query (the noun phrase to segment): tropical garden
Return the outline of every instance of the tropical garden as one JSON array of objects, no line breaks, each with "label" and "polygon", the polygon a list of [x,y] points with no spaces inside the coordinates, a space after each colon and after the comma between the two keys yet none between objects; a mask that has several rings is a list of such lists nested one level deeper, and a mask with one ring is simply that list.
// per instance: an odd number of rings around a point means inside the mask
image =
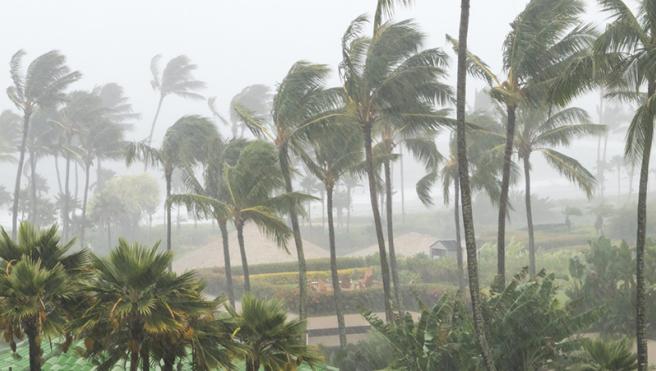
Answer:
[{"label": "tropical garden", "polygon": [[[414,9],[412,0],[372,0],[371,13],[355,16],[337,39],[339,65],[295,61],[273,86],[250,84],[227,101],[206,95],[206,83],[197,77],[199,68],[186,54],[166,60],[158,54],[150,61],[153,112],[138,114],[122,86],[112,81],[84,90],[82,76],[58,49],[34,57],[19,49],[10,59],[8,97],[13,104],[0,114],[0,159],[12,169],[13,189],[0,188],[0,202],[12,216],[0,232],[0,368],[12,370],[401,370],[649,370],[656,362],[656,245],[650,223],[656,206],[650,198],[651,150],[656,114],[656,0],[595,0],[606,21],[588,24],[588,4],[581,0],[528,0],[511,24],[500,50],[501,70],[496,72],[467,42],[481,31],[470,21],[470,0],[460,0],[459,26],[437,47],[416,20],[396,17]],[[537,177],[548,168],[562,182],[573,185],[583,197],[554,199],[538,194]],[[160,118],[175,100],[202,100],[205,112],[188,112],[169,123]],[[589,167],[574,148],[585,140],[596,144],[596,162]],[[625,134],[623,153],[609,153],[609,136]],[[404,166],[419,169],[420,175],[407,192]],[[600,101],[593,114],[578,104],[592,93]],[[485,85],[472,103],[468,89],[474,81]],[[130,134],[137,125],[150,133],[143,139]]]}]

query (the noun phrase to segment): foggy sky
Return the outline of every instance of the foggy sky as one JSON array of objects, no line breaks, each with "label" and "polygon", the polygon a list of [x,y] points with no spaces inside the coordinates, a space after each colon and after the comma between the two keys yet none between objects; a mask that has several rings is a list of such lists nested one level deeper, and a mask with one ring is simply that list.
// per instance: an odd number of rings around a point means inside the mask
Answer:
[{"label": "foggy sky", "polygon": [[[204,95],[217,97],[217,107],[225,113],[232,96],[248,85],[260,82],[274,87],[294,62],[301,59],[327,64],[335,69],[341,57],[340,38],[350,21],[361,14],[374,11],[375,0],[218,0],[212,1],[128,0],[99,1],[71,0],[46,1],[23,0],[3,2],[4,10],[0,29],[3,39],[0,55],[0,86],[4,88],[10,84],[8,65],[11,55],[21,48],[29,52],[25,62],[50,49],[59,49],[67,56],[69,67],[83,72],[83,79],[71,88],[88,89],[104,83],[115,82],[123,86],[135,109],[142,117],[129,135],[130,139],[139,140],[146,136],[154,113],[157,96],[150,86],[149,61],[154,54],[163,54],[163,63],[180,54],[187,54],[199,67],[195,76],[209,85]],[[509,24],[529,0],[472,0],[469,47],[491,65],[495,72],[500,72],[501,44],[509,28]],[[414,17],[428,37],[427,47],[445,47],[444,37],[446,33],[457,35],[460,0],[417,0],[413,8],[398,10],[395,19]],[[582,197],[583,193],[552,171],[545,169],[543,161],[536,161],[533,175],[535,192],[556,198],[569,197]],[[170,95],[166,101],[158,123],[154,142],[159,143],[167,127],[184,114],[210,115],[205,101],[187,101]],[[594,173],[596,139],[577,142],[566,152],[577,157]],[[617,134],[609,144],[609,158],[622,152],[624,134]],[[414,184],[422,169],[416,165],[407,167],[417,172],[406,180],[406,195],[414,198]],[[10,191],[15,165],[4,164],[0,167],[5,175],[2,182]],[[597,98],[587,96],[578,102],[596,119],[594,108]],[[588,19],[599,25],[605,20],[589,0],[590,8]],[[5,94],[0,94],[0,109],[14,108]],[[468,97],[472,98],[474,90],[484,85],[470,78]],[[453,57],[450,81],[455,83],[455,59]],[[607,187],[609,194],[615,191],[612,179]],[[340,83],[333,73],[332,84]],[[54,181],[49,181],[52,190]]]}]

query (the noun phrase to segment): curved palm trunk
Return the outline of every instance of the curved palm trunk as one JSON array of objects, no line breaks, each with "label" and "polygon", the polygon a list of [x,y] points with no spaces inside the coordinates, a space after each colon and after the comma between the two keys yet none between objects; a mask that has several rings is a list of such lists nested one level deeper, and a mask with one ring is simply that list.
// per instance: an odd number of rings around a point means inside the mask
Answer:
[{"label": "curved palm trunk", "polygon": [[160,94],[160,98],[156,109],[155,115],[152,122],[150,131],[147,142],[148,146],[152,142],[152,138],[154,134],[155,127],[160,113],[163,101],[166,95]]},{"label": "curved palm trunk", "polygon": [[63,193],[63,189],[61,177],[61,174],[59,166],[59,157],[56,153],[54,156],[54,163],[56,174],[57,181],[59,193],[61,194]]},{"label": "curved palm trunk", "polygon": [[244,290],[247,294],[251,290],[248,264],[245,246],[243,232],[244,224],[240,221],[235,221],[235,226],[237,233],[237,237],[240,250],[241,259],[243,275],[243,282]]},{"label": "curved palm trunk", "polygon": [[[638,197],[637,221],[636,256],[636,335],[638,362],[638,371],[646,371],[648,368],[648,351],[646,333],[646,297],[645,274],[645,246],[646,242],[647,208],[647,200],[649,169],[652,143],[653,139],[653,119],[648,122],[644,122],[643,125],[648,125],[645,137],[641,162]],[[648,97],[652,97],[656,92],[656,81],[650,81],[648,88]]]},{"label": "curved palm trunk", "polygon": [[[289,208],[289,214],[291,222],[298,262],[299,284],[299,318],[303,320],[307,317],[306,309],[307,297],[307,272],[302,239],[296,209],[296,205],[290,203]],[[286,144],[279,146],[279,161],[284,179],[285,183],[285,189],[287,193],[293,192],[293,188],[291,178],[291,171],[289,163],[288,148]],[[323,225],[323,214],[322,216],[322,227]],[[322,206],[323,208],[323,199]]]},{"label": "curved palm trunk", "polygon": [[487,341],[485,333],[485,323],[482,315],[477,262],[477,253],[472,209],[466,146],[465,120],[466,78],[467,71],[466,66],[467,40],[470,4],[469,0],[461,0],[461,12],[459,36],[457,88],[457,154],[460,183],[464,231],[465,235],[470,292],[475,331],[485,367],[489,371],[496,370]]},{"label": "curved palm trunk", "polygon": [[531,195],[530,172],[530,160],[528,156],[523,157],[523,163],[525,179],[525,199],[527,223],[528,235],[529,268],[529,273],[531,277],[534,277],[536,273],[536,256],[534,236],[534,230],[532,210]]},{"label": "curved palm trunk", "polygon": [[370,200],[379,250],[379,256],[381,268],[381,275],[383,283],[384,302],[386,319],[389,323],[393,318],[390,279],[390,274],[381,219],[378,202],[376,185],[375,172],[373,161],[372,144],[372,137],[371,133],[372,123],[364,123],[363,128],[366,166],[369,186]]},{"label": "curved palm trunk", "polygon": [[41,342],[38,325],[36,322],[36,318],[32,318],[27,320],[26,320],[24,324],[25,332],[28,338],[29,352],[29,367],[30,371],[41,371],[42,367],[42,357]]},{"label": "curved palm trunk", "polygon": [[386,218],[388,242],[390,265],[395,303],[398,308],[402,305],[399,291],[400,287],[395,250],[394,237],[393,220],[392,189],[391,168],[389,160],[385,160],[384,163],[386,203]]},{"label": "curved palm trunk", "polygon": [[504,157],[501,189],[500,194],[498,221],[497,248],[497,274],[496,283],[502,290],[505,286],[505,277],[506,273],[505,262],[505,229],[507,217],[509,189],[510,185],[511,168],[514,136],[515,134],[516,110],[516,106],[507,106],[506,141],[504,151]]},{"label": "curved palm trunk", "polygon": [[[166,192],[165,208],[166,210],[166,248],[167,252],[171,252],[172,247],[171,242],[171,221],[172,223],[171,214],[171,205],[167,202],[171,195],[172,170],[168,170],[165,172]],[[171,264],[168,270],[172,270]]]},{"label": "curved palm trunk", "polygon": [[31,191],[30,200],[30,222],[35,226],[38,220],[37,215],[37,197],[36,166],[37,160],[34,151],[30,151],[30,168],[31,176],[30,174],[31,182],[31,186],[30,193]]},{"label": "curved palm trunk", "polygon": [[340,347],[341,349],[345,349],[347,342],[345,324],[342,308],[342,296],[338,273],[337,264],[335,234],[333,215],[333,187],[330,185],[326,185],[328,220],[329,241],[330,255],[330,262],[331,276],[334,294],[335,306],[338,328]]},{"label": "curved palm trunk", "polygon": [[23,166],[24,165],[26,148],[29,129],[29,125],[31,114],[31,110],[24,110],[23,133],[21,141],[20,152],[15,181],[12,210],[12,238],[15,239],[17,234],[18,214],[19,199]]},{"label": "curved palm trunk", "polygon": [[227,222],[223,220],[217,220],[221,233],[222,240],[222,244],[224,259],[224,267],[228,298],[231,305],[234,309],[235,303],[235,298],[232,277],[231,267],[228,235]]},{"label": "curved palm trunk", "polygon": [[460,219],[460,183],[457,177],[454,181],[454,219],[456,236],[457,254],[458,282],[460,294],[464,295],[465,286],[464,269],[464,259],[463,255],[461,235],[460,224],[461,223]]},{"label": "curved palm trunk", "polygon": [[87,162],[85,165],[85,177],[82,208],[81,216],[80,239],[80,245],[83,249],[85,246],[85,242],[86,220],[86,215],[88,199],[88,195],[90,178],[90,171],[91,163]]}]

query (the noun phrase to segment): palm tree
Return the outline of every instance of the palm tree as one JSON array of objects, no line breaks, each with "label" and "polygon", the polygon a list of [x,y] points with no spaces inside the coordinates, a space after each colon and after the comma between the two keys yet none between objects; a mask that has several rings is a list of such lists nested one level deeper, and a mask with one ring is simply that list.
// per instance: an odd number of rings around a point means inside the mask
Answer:
[{"label": "palm tree", "polygon": [[340,130],[333,128],[322,127],[314,129],[310,134],[311,146],[308,150],[312,155],[305,154],[301,156],[308,170],[313,174],[323,183],[326,192],[329,240],[331,276],[339,334],[340,348],[345,349],[347,341],[342,305],[341,289],[337,267],[337,261],[334,220],[333,216],[334,208],[333,199],[335,186],[343,175],[351,170],[361,162],[362,155],[361,138],[359,138],[359,131],[354,126],[350,125]]},{"label": "palm tree", "polygon": [[162,56],[158,54],[153,57],[150,65],[152,76],[151,85],[153,89],[159,92],[159,98],[156,110],[151,126],[150,133],[144,144],[151,145],[156,123],[159,116],[164,99],[170,95],[175,95],[184,98],[199,100],[205,98],[197,92],[205,87],[205,83],[194,78],[193,73],[197,66],[191,63],[190,59],[184,55],[180,55],[170,60],[169,61],[163,71],[160,72],[159,62]]},{"label": "palm tree", "polygon": [[[261,232],[273,239],[279,247],[287,251],[287,240],[291,235],[291,231],[280,216],[279,213],[286,209],[289,202],[299,202],[307,199],[305,195],[294,193],[284,193],[273,197],[274,192],[281,189],[283,185],[274,148],[271,144],[261,141],[255,141],[244,147],[234,168],[225,164],[223,168],[223,185],[226,196],[218,199],[210,196],[195,193],[170,196],[168,204],[177,203],[185,203],[191,208],[209,208],[223,219],[232,220],[236,229],[242,263],[244,290],[249,292],[251,288],[246,249],[244,238],[244,228],[247,222],[252,222],[257,225]],[[259,180],[254,183],[253,179]]]},{"label": "palm tree", "polygon": [[12,236],[15,238],[17,232],[19,196],[23,166],[25,159],[26,147],[31,117],[35,110],[42,108],[54,107],[65,100],[64,90],[72,83],[78,80],[81,76],[80,72],[70,70],[66,63],[65,56],[54,50],[39,56],[30,63],[25,72],[22,71],[22,60],[25,54],[24,50],[20,50],[12,56],[10,63],[10,73],[13,84],[6,90],[10,99],[22,113],[23,119],[22,137],[15,184],[12,211]]},{"label": "palm tree", "polygon": [[[299,183],[299,185],[304,193],[308,194],[312,194],[317,191],[320,186],[317,181],[317,179],[310,171],[306,171],[304,176]],[[311,211],[312,207],[311,202],[307,202],[307,216],[306,218],[310,228],[312,228],[312,215]]]},{"label": "palm tree", "polygon": [[488,371],[495,371],[496,367],[492,358],[485,332],[486,327],[482,312],[478,272],[476,243],[471,200],[471,193],[469,173],[469,164],[467,158],[466,131],[466,119],[465,115],[466,101],[467,55],[467,39],[469,28],[469,18],[470,4],[469,0],[461,0],[461,9],[459,29],[459,39],[457,67],[456,116],[457,123],[456,128],[456,141],[459,182],[461,193],[463,225],[464,229],[470,294],[474,323],[475,334],[482,355],[483,363]]},{"label": "palm tree", "polygon": [[140,362],[145,371],[149,368],[150,346],[156,336],[183,331],[189,317],[211,310],[214,306],[212,302],[202,301],[202,285],[193,272],[187,272],[180,275],[167,271],[174,256],[169,252],[159,252],[157,243],[151,247],[132,244],[120,239],[117,247],[105,258],[93,257],[93,266],[96,272],[86,287],[91,296],[90,304],[83,317],[79,320],[81,336],[86,339],[87,356],[98,358],[101,369],[109,369],[120,359],[129,356],[130,362],[130,370],[138,370]]},{"label": "palm tree", "polygon": [[[290,193],[294,192],[292,180],[293,168],[290,157],[304,140],[308,129],[339,114],[341,106],[341,89],[324,89],[325,81],[330,71],[327,66],[300,61],[293,65],[277,88],[273,100],[271,115],[271,122],[267,122],[242,106],[238,105],[233,106],[242,119],[256,135],[267,139],[276,145],[280,168],[284,180],[285,192]],[[288,207],[299,266],[299,314],[301,318],[306,318],[307,289],[306,266],[298,216],[298,205],[289,203]]]},{"label": "palm tree", "polygon": [[[136,160],[142,161],[148,166],[158,166],[162,168],[166,185],[166,201],[171,196],[172,176],[175,169],[193,165],[198,162],[204,162],[209,153],[208,148],[218,135],[215,125],[208,119],[200,116],[190,115],[178,119],[167,131],[161,148],[157,149],[144,142],[129,143],[126,150],[126,162],[128,166]],[[166,219],[166,250],[171,252],[171,204],[165,201]]]},{"label": "palm tree", "polygon": [[233,138],[242,137],[247,126],[243,121],[238,111],[237,107],[241,107],[258,116],[264,117],[268,117],[271,111],[272,97],[271,90],[268,86],[259,84],[251,85],[244,88],[231,99],[229,121],[225,118],[216,110],[215,105],[216,97],[212,97],[208,98],[208,105],[212,113],[225,125],[230,126]]},{"label": "palm tree", "polygon": [[656,50],[654,39],[656,32],[656,11],[653,1],[641,1],[638,13],[634,14],[630,6],[621,0],[599,0],[603,10],[611,15],[613,20],[596,42],[595,49],[599,54],[611,54],[619,56],[619,63],[613,66],[614,75],[610,87],[639,93],[642,86],[647,85],[647,96],[639,95],[639,107],[636,111],[629,128],[626,142],[625,155],[634,163],[641,160],[637,215],[636,252],[636,330],[638,363],[638,370],[643,371],[648,369],[648,354],[646,334],[646,313],[645,257],[647,197],[650,157],[653,137],[654,115],[656,111],[656,73],[652,67]]},{"label": "palm tree", "polygon": [[436,79],[442,76],[447,56],[439,49],[420,50],[425,38],[413,22],[408,20],[396,23],[388,22],[381,25],[370,39],[361,33],[367,20],[367,16],[360,16],[351,23],[342,39],[342,47],[343,59],[340,65],[340,71],[344,86],[346,120],[354,122],[362,130],[369,187],[370,199],[379,251],[382,278],[385,297],[386,319],[392,319],[392,295],[388,262],[378,201],[374,160],[372,130],[387,122],[395,122],[402,126],[418,128],[434,128],[452,121],[444,118],[443,112],[434,110],[434,105],[446,103],[450,96],[449,89]]},{"label": "palm tree", "polygon": [[583,214],[581,210],[579,208],[575,207],[568,206],[563,210],[563,214],[565,215],[565,225],[567,226],[568,230],[571,230],[572,226],[571,216],[582,216]]},{"label": "palm tree", "polygon": [[584,339],[582,345],[582,351],[575,354],[574,358],[578,359],[573,368],[576,371],[629,371],[634,370],[638,367],[637,359],[637,355],[631,351],[631,342],[625,338],[615,340]]},{"label": "palm tree", "polygon": [[305,344],[305,321],[300,319],[294,320],[288,320],[286,311],[279,302],[261,300],[249,295],[242,297],[241,312],[236,312],[233,308],[228,308],[235,322],[236,328],[235,333],[238,340],[246,347],[246,371],[258,371],[261,367],[265,370],[278,370],[295,369],[302,364],[306,364],[312,367],[318,364],[321,360],[321,355],[317,350]]},{"label": "palm tree", "polygon": [[518,157],[522,160],[525,179],[525,200],[528,230],[529,274],[534,277],[536,273],[534,230],[531,200],[531,180],[530,176],[531,164],[531,154],[536,152],[542,153],[547,163],[561,174],[584,190],[589,199],[592,195],[596,182],[594,176],[575,159],[557,151],[552,147],[568,146],[572,139],[588,135],[597,135],[607,130],[604,125],[591,124],[588,114],[582,109],[575,107],[567,108],[553,112],[548,108],[530,108],[521,106],[519,110],[518,126],[514,142],[517,149]]},{"label": "palm tree", "polygon": [[0,266],[2,270],[0,277],[0,311],[11,326],[3,328],[5,339],[14,344],[22,332],[28,337],[30,371],[40,371],[43,363],[41,347],[42,336],[63,336],[66,342],[62,346],[65,350],[70,343],[70,322],[80,310],[78,298],[87,260],[87,251],[83,250],[73,253],[68,253],[74,242],[61,243],[55,226],[41,232],[28,223],[24,222],[20,225],[17,242],[13,240],[3,229],[0,238]]},{"label": "palm tree", "polygon": [[[529,104],[546,95],[550,101],[565,104],[574,95],[582,90],[580,79],[570,79],[568,86],[559,85],[558,90],[550,85],[557,85],[558,78],[577,68],[587,56],[595,36],[592,26],[581,23],[580,18],[584,10],[584,3],[579,0],[532,0],[511,24],[512,30],[506,37],[503,47],[503,69],[507,76],[503,77],[495,75],[481,59],[472,53],[467,54],[467,68],[470,74],[484,79],[490,86],[492,97],[506,107],[506,141],[504,149],[503,171],[499,207],[497,243],[498,263],[497,271],[498,275],[497,282],[505,286],[505,230],[508,208],[508,197],[511,178],[512,156],[514,145],[517,107],[522,103]],[[454,39],[447,36],[448,40],[457,48],[458,42]]]},{"label": "palm tree", "polygon": [[[474,113],[468,117],[468,122],[475,124],[477,128],[471,128],[467,133],[469,141],[467,150],[471,180],[470,185],[473,191],[485,191],[494,205],[498,199],[499,192],[498,177],[501,160],[495,149],[504,142],[495,134],[502,131],[494,119],[484,114]],[[442,186],[442,196],[444,203],[448,205],[451,198],[450,193],[453,188],[454,220],[456,243],[458,247],[457,254],[458,280],[460,293],[464,295],[465,291],[464,257],[462,247],[460,205],[460,188],[458,167],[456,134],[454,130],[450,137],[448,157],[437,166],[428,169],[428,173],[417,182],[416,186],[417,194],[421,202],[426,205],[433,205],[433,200],[431,194],[431,190],[434,184],[441,178]]]}]

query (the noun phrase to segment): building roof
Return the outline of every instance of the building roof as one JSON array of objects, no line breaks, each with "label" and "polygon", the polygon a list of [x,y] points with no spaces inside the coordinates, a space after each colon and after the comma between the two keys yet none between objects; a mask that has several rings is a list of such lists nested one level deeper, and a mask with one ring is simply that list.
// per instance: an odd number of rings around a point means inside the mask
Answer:
[{"label": "building roof", "polygon": [[456,251],[457,249],[457,242],[454,240],[437,240],[430,245],[431,248],[436,249],[445,249],[451,251]]}]

